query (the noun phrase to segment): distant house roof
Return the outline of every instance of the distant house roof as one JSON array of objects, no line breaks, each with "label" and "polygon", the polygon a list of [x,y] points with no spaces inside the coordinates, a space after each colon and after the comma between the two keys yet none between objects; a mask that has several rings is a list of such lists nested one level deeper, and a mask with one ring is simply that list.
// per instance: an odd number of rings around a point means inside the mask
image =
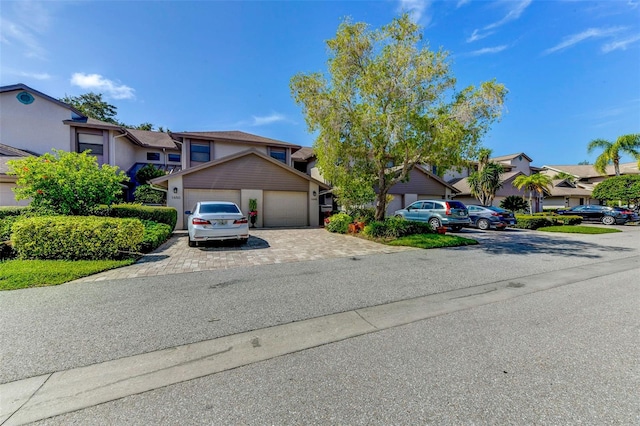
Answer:
[{"label": "distant house roof", "polygon": [[512,154],[495,157],[490,158],[489,160],[491,161],[495,161],[497,162],[510,160],[517,157],[521,156],[525,158],[530,162],[534,161],[528,156],[524,153],[520,153]]},{"label": "distant house roof", "polygon": [[172,133],[172,135],[179,137],[212,140],[222,140],[232,142],[246,142],[264,145],[271,145],[295,148],[302,148],[298,145],[296,145],[286,142],[268,138],[240,131],[208,131],[204,132],[180,132]]},{"label": "distant house roof", "polygon": [[[606,174],[604,175],[595,170],[594,165],[545,165],[541,167],[544,169],[551,170],[555,172],[564,172],[575,176],[579,178],[591,178],[603,176],[611,176],[615,175],[615,170],[613,165],[608,165],[606,168]],[[619,165],[621,174],[636,174],[640,173],[637,162],[632,162],[630,163],[622,163]]]},{"label": "distant house roof", "polygon": [[314,149],[311,147],[303,147],[291,155],[293,161],[306,161],[311,158],[315,157]]},{"label": "distant house roof", "polygon": [[133,142],[143,147],[156,148],[163,148],[175,150],[180,150],[179,142],[173,139],[170,133],[132,129],[125,128],[124,131]]},{"label": "distant house roof", "polygon": [[29,151],[20,149],[3,144],[0,143],[0,175],[6,175],[6,173],[9,169],[7,163],[10,160],[14,160],[18,157],[38,156],[39,154]]},{"label": "distant house roof", "polygon": [[[463,178],[453,179],[448,182],[452,185],[459,191],[458,195],[465,196],[471,195],[471,188],[467,177]],[[517,176],[524,173],[517,171],[515,172],[506,172],[501,175],[501,182],[503,185],[507,182],[512,180]]]},{"label": "distant house roof", "polygon": [[549,192],[550,196],[590,196],[593,189],[588,189],[581,187],[576,186],[572,184],[565,179],[557,179],[552,181],[552,185]]}]

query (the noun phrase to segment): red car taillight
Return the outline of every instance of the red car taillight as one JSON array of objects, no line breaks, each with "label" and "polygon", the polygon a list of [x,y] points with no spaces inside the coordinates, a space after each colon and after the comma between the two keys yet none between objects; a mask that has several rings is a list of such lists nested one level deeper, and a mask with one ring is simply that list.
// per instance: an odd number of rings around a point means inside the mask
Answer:
[{"label": "red car taillight", "polygon": [[451,215],[451,213],[450,206],[448,202],[445,202],[446,210],[445,214],[447,215]]},{"label": "red car taillight", "polygon": [[199,218],[193,218],[192,220],[192,224],[195,225],[207,225],[211,223],[207,220],[206,220]]},{"label": "red car taillight", "polygon": [[244,218],[240,219],[234,220],[233,224],[244,224],[248,223],[248,222],[247,218],[242,217]]}]

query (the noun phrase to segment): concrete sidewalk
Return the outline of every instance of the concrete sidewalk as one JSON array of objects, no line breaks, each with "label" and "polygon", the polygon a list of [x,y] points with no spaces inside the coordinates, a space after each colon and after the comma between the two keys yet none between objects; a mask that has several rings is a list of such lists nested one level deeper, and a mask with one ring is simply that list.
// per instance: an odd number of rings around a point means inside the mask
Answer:
[{"label": "concrete sidewalk", "polygon": [[616,273],[637,269],[638,256],[625,258],[486,284],[477,286],[309,319],[147,353],[25,379],[0,385],[0,423],[7,425],[23,424],[82,409],[110,401],[280,356],[425,319],[521,296]]},{"label": "concrete sidewalk", "polygon": [[87,282],[163,275],[282,263],[400,252],[415,249],[407,247],[398,247],[388,246],[352,236],[331,233],[322,228],[304,228],[300,229],[263,229],[251,230],[251,237],[246,245],[238,246],[228,243],[211,243],[204,247],[188,248],[186,231],[178,231],[164,244],[153,252],[145,256],[133,265],[101,273],[80,279],[75,282]]}]

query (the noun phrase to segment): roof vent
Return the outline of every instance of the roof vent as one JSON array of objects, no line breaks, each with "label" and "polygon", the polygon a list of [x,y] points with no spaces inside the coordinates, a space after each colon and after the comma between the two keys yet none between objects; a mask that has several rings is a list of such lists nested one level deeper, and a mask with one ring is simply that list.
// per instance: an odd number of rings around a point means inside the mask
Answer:
[{"label": "roof vent", "polygon": [[27,105],[33,103],[35,99],[31,94],[25,91],[21,91],[16,97],[21,103]]}]

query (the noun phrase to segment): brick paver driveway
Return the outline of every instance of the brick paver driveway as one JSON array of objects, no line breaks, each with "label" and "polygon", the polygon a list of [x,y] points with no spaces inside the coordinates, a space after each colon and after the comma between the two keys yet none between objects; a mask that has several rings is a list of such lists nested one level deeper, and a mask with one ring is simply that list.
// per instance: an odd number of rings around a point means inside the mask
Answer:
[{"label": "brick paver driveway", "polygon": [[211,244],[204,247],[188,248],[186,231],[178,231],[164,244],[155,251],[145,256],[133,265],[97,274],[76,281],[98,281],[114,279],[120,279],[181,273],[280,263],[398,252],[414,249],[406,247],[393,247],[350,236],[330,233],[323,228],[307,228],[303,229],[264,229],[252,230],[249,242],[244,246],[234,246],[230,244]]}]

